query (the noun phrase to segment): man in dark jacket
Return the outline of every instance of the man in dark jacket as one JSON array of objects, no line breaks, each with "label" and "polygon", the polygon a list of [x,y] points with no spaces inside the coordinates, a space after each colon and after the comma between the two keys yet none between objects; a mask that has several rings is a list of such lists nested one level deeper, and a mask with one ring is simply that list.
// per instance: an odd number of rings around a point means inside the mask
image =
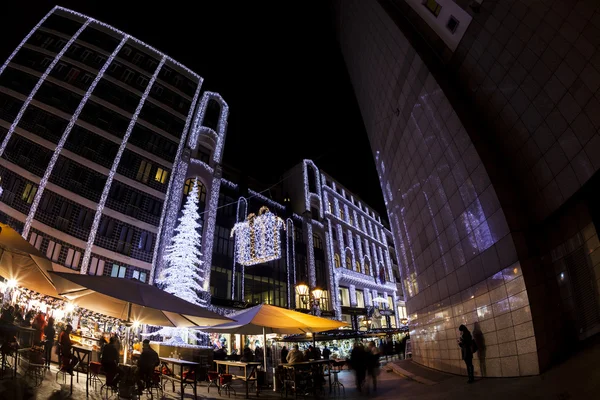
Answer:
[{"label": "man in dark jacket", "polygon": [[159,357],[155,350],[152,349],[149,344],[151,342],[146,338],[142,343],[142,351],[139,358],[137,365],[138,383],[138,391],[140,395],[145,387],[151,381],[154,370],[160,363]]},{"label": "man in dark jacket", "polygon": [[116,346],[116,339],[113,335],[110,339],[109,343],[105,344],[103,347],[101,355],[101,363],[107,377],[107,385],[112,386],[116,386],[123,375],[123,370],[118,367],[119,361],[120,356]]}]

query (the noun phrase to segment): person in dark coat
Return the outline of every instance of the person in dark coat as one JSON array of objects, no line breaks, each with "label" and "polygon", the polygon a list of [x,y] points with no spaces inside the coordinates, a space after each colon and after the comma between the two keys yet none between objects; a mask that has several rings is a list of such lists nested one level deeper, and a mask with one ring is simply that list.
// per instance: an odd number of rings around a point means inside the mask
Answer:
[{"label": "person in dark coat", "polygon": [[322,354],[323,359],[329,359],[331,354],[331,352],[329,348],[325,345],[323,349]]},{"label": "person in dark coat", "polygon": [[49,370],[51,360],[52,350],[54,343],[56,332],[54,326],[54,318],[50,317],[48,320],[47,324],[44,328],[44,334],[45,338],[44,347],[45,365]]},{"label": "person in dark coat", "polygon": [[283,346],[282,350],[281,351],[281,362],[283,363],[287,363],[287,356],[289,352],[286,346]]},{"label": "person in dark coat", "polygon": [[350,356],[350,366],[355,372],[356,387],[359,392],[363,391],[362,390],[363,384],[365,380],[368,363],[368,355],[362,343],[356,342]]},{"label": "person in dark coat", "polygon": [[101,355],[101,363],[107,377],[107,385],[112,386],[116,386],[123,375],[124,371],[118,366],[120,357],[119,352],[116,346],[117,340],[115,336],[111,336],[109,343],[105,344],[103,347]]},{"label": "person in dark coat", "polygon": [[466,365],[468,376],[468,383],[473,383],[474,381],[473,351],[473,340],[472,336],[470,332],[465,325],[460,325],[459,329],[460,335],[458,342],[461,349],[462,357]]}]

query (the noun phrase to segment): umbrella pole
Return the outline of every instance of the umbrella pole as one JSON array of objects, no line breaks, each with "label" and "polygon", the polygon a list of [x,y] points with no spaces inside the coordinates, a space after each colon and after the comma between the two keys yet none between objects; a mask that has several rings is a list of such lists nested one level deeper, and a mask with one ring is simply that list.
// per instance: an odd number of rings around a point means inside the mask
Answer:
[{"label": "umbrella pole", "polygon": [[130,337],[131,321],[132,303],[128,303],[127,306],[127,319],[125,336],[124,357],[124,364],[127,364],[128,356],[129,345]]},{"label": "umbrella pole", "polygon": [[267,344],[265,327],[263,325],[263,353],[264,363],[265,379],[265,383],[267,383]]}]

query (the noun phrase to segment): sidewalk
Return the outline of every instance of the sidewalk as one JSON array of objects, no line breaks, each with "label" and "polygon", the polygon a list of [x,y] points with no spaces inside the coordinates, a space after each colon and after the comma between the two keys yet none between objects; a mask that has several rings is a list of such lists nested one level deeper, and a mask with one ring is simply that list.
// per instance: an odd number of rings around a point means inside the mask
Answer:
[{"label": "sidewalk", "polygon": [[565,362],[538,376],[511,378],[477,378],[475,384],[466,384],[466,376],[458,376],[447,374],[421,366],[409,360],[396,361],[388,363],[384,369],[392,370],[405,378],[405,382],[397,384],[405,389],[398,393],[402,399],[417,399],[421,400],[448,399],[508,399],[512,400],[525,399],[558,399],[563,400],[600,398],[600,337],[589,344],[577,354]]}]

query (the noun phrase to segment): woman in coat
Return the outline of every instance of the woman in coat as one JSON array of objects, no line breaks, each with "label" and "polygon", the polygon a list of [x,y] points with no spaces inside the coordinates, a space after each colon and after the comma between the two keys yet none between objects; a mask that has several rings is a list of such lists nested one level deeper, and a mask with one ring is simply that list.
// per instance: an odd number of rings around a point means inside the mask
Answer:
[{"label": "woman in coat", "polygon": [[473,358],[474,342],[472,336],[470,332],[465,325],[460,325],[459,329],[460,335],[458,342],[461,349],[462,357],[466,365],[468,376],[468,383],[474,383],[474,373]]}]

